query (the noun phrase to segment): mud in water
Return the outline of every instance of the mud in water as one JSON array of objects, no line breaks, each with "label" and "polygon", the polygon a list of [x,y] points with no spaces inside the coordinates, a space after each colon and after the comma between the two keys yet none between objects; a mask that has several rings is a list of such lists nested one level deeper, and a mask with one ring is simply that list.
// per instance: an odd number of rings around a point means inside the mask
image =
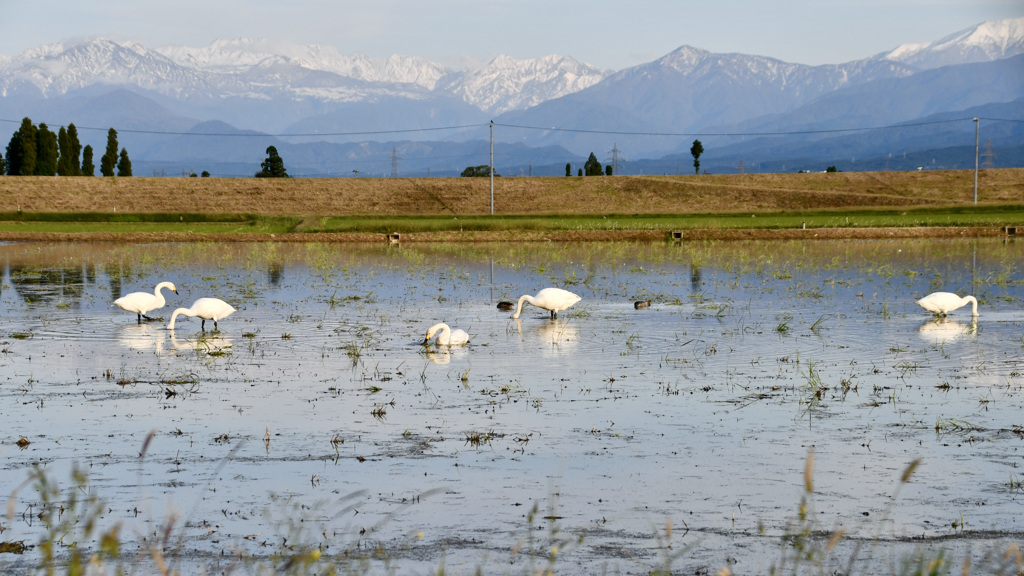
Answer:
[{"label": "mud in water", "polygon": [[[524,573],[552,562],[560,574],[641,573],[667,567],[679,573],[759,573],[796,561],[796,534],[822,553],[821,565],[863,573],[894,572],[903,559],[943,551],[958,567],[967,557],[980,567],[1024,536],[1024,243],[985,239],[445,245],[218,243],[117,244],[11,243],[0,246],[0,408],[3,424],[0,494],[10,495],[0,540],[36,544],[45,532],[40,494],[29,478],[35,468],[68,490],[75,467],[89,478],[79,491],[105,500],[100,527],[118,525],[127,556],[139,549],[136,570],[150,562],[154,543],[185,572],[221,572],[315,549],[336,564],[365,562],[367,572],[429,573],[444,565],[448,573]],[[528,305],[518,321],[496,305],[547,286],[569,289],[584,299],[556,318]],[[167,280],[179,289],[149,323],[110,305],[113,299]],[[207,295],[227,300],[239,311],[203,332],[198,318],[178,317],[176,331],[164,329],[173,310]],[[939,290],[978,296],[980,316],[972,321],[969,305],[937,320],[913,301]],[[441,321],[470,333],[469,345],[451,349],[421,345],[428,327]],[[16,570],[37,562],[38,548],[19,556],[0,554],[0,567]],[[829,549],[828,538],[840,528],[844,537]]]}]

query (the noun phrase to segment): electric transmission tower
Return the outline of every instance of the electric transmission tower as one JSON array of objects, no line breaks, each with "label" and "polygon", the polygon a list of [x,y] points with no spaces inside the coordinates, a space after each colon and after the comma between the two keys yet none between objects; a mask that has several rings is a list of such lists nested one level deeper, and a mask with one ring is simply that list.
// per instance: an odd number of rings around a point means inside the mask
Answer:
[{"label": "electric transmission tower", "polygon": [[985,152],[981,154],[981,157],[985,159],[982,163],[982,168],[990,169],[995,167],[994,158],[996,157],[996,153],[993,150],[991,139],[987,139],[985,145]]},{"label": "electric transmission tower", "polygon": [[622,151],[618,149],[616,144],[613,143],[613,148],[609,152],[611,155],[610,161],[612,168],[612,175],[619,175],[620,171],[621,163],[625,161],[620,155]]},{"label": "electric transmission tower", "polygon": [[391,158],[391,177],[394,178],[398,177],[398,162],[400,158],[397,154],[397,148],[393,146]]}]

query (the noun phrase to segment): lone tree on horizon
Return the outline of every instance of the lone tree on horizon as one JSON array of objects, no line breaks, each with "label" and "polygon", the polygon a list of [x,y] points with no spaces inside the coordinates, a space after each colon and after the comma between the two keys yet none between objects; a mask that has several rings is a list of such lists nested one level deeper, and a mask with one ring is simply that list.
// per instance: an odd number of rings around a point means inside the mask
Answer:
[{"label": "lone tree on horizon", "polygon": [[584,172],[586,176],[598,176],[603,175],[603,168],[593,152],[591,152],[588,159],[584,165]]},{"label": "lone tree on horizon", "polygon": [[690,151],[694,159],[695,174],[699,174],[699,168],[700,164],[699,159],[700,155],[705,151],[699,139],[694,141]]},{"label": "lone tree on horizon", "polygon": [[254,177],[261,178],[286,178],[290,177],[286,172],[283,161],[278,152],[274,146],[269,146],[266,150],[267,158],[261,164],[261,171],[256,173]]}]

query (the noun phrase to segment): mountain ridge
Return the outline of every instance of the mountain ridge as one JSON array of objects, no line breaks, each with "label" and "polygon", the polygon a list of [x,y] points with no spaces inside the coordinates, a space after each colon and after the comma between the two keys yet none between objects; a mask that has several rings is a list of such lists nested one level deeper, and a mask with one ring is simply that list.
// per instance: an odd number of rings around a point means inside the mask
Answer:
[{"label": "mountain ridge", "polygon": [[[73,121],[80,126],[106,123],[119,129],[158,132],[161,125],[179,133],[201,122],[221,121],[235,129],[263,134],[305,134],[277,140],[298,154],[310,154],[310,173],[333,173],[330,145],[398,137],[393,141],[428,142],[440,135],[458,144],[485,137],[488,119],[502,124],[493,137],[504,147],[513,143],[559,154],[584,155],[593,150],[626,149],[631,157],[655,158],[690,147],[686,136],[716,127],[748,127],[767,122],[776,130],[829,121],[908,122],[919,116],[983,105],[995,97],[1009,101],[1024,95],[1024,83],[998,83],[996,78],[983,77],[978,86],[998,87],[991,96],[964,79],[974,72],[960,66],[1000,69],[1000,64],[1024,53],[1024,17],[979,24],[930,43],[905,44],[884,53],[845,63],[810,66],[758,55],[715,53],[685,44],[658,59],[619,71],[601,69],[569,57],[552,55],[522,61],[503,55],[473,66],[456,69],[414,57],[371,58],[358,52],[347,56],[332,47],[246,38],[216,41],[205,47],[165,46],[152,50],[139,43],[90,38],[38,46],[13,57],[0,57],[0,118],[36,117],[54,126]],[[136,134],[131,147],[135,161],[171,164],[173,149],[161,144],[159,134]],[[481,158],[463,156],[466,146],[452,146],[451,163],[478,165]],[[435,159],[420,162],[437,173],[459,171],[453,166],[440,170]],[[865,114],[868,105],[891,107],[889,115]],[[525,173],[536,161],[524,157],[518,169]],[[223,149],[222,143],[209,149],[211,163]],[[104,94],[113,94],[113,107],[101,101]],[[316,152],[312,137],[324,142],[324,149]],[[148,150],[159,150],[164,157],[147,157]],[[189,158],[200,160],[193,149]]]}]

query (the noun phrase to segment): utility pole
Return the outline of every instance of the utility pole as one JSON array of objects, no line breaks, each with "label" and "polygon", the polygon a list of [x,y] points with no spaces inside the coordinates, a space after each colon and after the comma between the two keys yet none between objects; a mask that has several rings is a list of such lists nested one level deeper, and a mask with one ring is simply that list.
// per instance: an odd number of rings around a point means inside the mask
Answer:
[{"label": "utility pole", "polygon": [[978,191],[978,180],[979,158],[979,147],[980,127],[979,118],[977,117],[973,118],[973,120],[976,125],[975,167],[974,182],[974,204],[977,205]]},{"label": "utility pole", "polygon": [[490,171],[490,212],[492,216],[494,213],[494,161],[493,129],[494,123],[492,119],[490,122]]}]

